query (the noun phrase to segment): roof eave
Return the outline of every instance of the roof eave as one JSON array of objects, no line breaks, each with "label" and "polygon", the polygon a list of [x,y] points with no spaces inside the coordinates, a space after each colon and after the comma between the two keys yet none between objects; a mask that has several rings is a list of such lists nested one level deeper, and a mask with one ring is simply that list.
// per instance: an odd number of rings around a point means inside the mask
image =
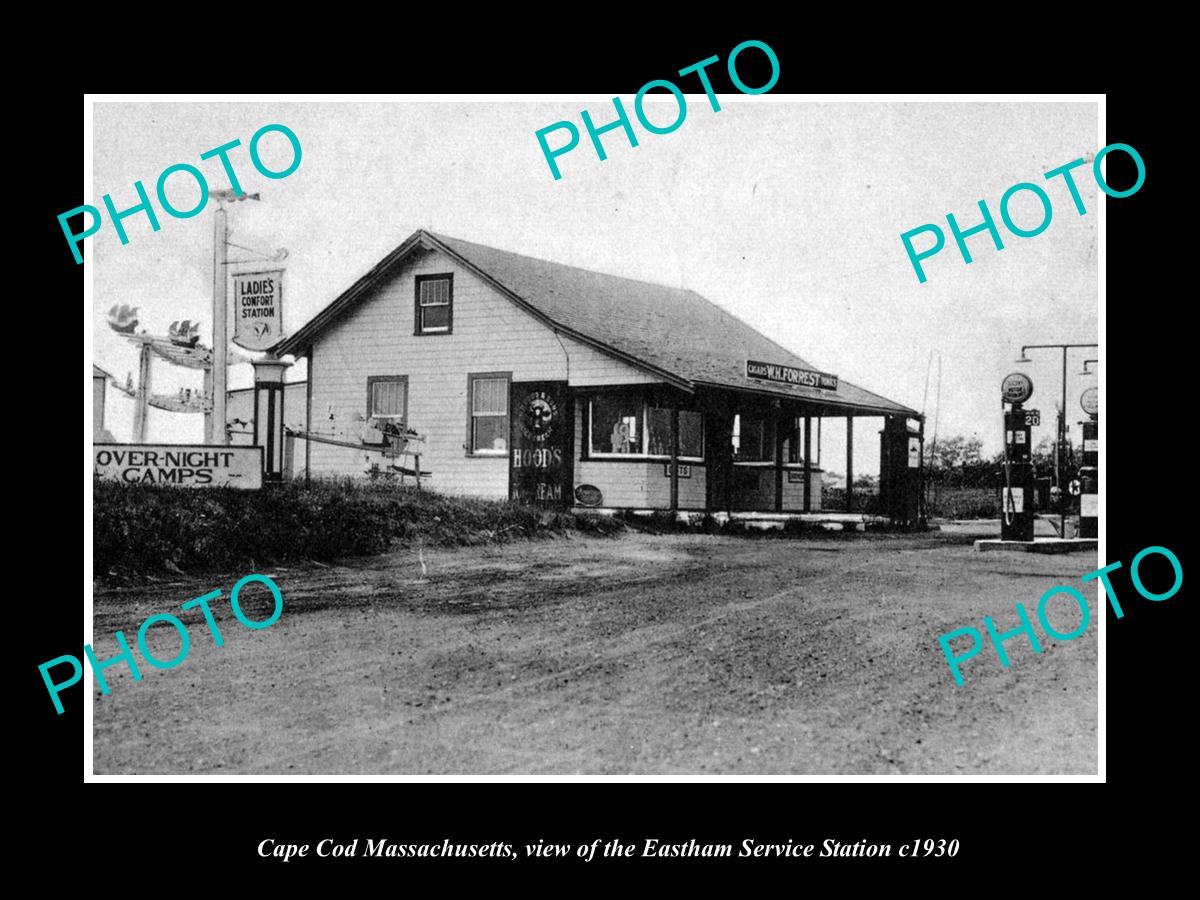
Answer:
[{"label": "roof eave", "polygon": [[832,407],[873,415],[901,415],[924,420],[924,416],[916,411],[900,404],[880,405],[868,404],[832,398],[807,397],[784,391],[772,389],[768,387],[756,387],[733,385],[719,382],[697,381],[696,385],[716,389],[748,393],[792,400],[801,403]]}]

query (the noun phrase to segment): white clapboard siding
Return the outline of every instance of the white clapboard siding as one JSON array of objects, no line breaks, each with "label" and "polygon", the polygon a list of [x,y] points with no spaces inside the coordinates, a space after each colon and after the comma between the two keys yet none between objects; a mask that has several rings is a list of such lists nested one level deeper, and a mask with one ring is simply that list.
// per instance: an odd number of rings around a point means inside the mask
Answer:
[{"label": "white clapboard siding", "polygon": [[[408,425],[426,437],[420,466],[433,473],[428,486],[445,493],[504,498],[508,495],[508,457],[474,458],[466,456],[468,373],[511,372],[513,381],[568,380],[572,386],[650,383],[657,379],[627,364],[551,330],[472,273],[437,251],[415,252],[395,273],[318,337],[312,351],[312,432],[360,439],[367,410],[367,377],[372,376],[408,376]],[[414,336],[415,276],[453,273],[453,323],[451,334]],[[370,461],[380,462],[380,455],[313,442],[310,449],[313,476],[364,476]]]}]

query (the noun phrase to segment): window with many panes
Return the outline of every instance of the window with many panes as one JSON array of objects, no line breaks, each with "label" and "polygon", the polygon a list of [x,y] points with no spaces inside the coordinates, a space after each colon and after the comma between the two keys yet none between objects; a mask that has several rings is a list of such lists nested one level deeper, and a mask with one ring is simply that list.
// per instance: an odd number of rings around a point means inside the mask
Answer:
[{"label": "window with many panes", "polygon": [[473,455],[487,456],[492,455],[502,456],[507,454],[509,435],[509,397],[510,373],[488,373],[468,376],[468,405],[469,423],[468,450]]},{"label": "window with many panes", "polygon": [[416,276],[415,321],[415,331],[416,335],[450,333],[452,329],[453,289],[453,277],[450,273],[444,275]]},{"label": "window with many panes", "polygon": [[[635,396],[614,393],[598,395],[589,401],[589,454],[594,457],[670,457],[672,408],[648,403]],[[679,410],[679,459],[702,461],[704,452],[702,414],[692,410]]]},{"label": "window with many panes", "polygon": [[386,418],[407,421],[407,376],[372,376],[367,378],[368,386],[367,411],[368,418]]}]

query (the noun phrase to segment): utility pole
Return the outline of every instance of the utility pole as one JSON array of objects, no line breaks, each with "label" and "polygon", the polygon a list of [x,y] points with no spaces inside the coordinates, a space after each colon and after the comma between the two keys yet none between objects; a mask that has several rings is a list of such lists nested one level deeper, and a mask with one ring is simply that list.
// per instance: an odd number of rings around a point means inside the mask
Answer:
[{"label": "utility pole", "polygon": [[139,364],[139,377],[135,400],[133,430],[133,443],[145,443],[147,438],[149,401],[151,390],[151,364],[152,354],[150,342],[143,342],[140,347]]},{"label": "utility pole", "polygon": [[212,412],[208,423],[209,427],[208,440],[210,444],[228,445],[228,435],[226,425],[228,320],[227,303],[227,213],[223,204],[219,201],[214,216],[213,318],[213,336],[211,382],[212,400]]},{"label": "utility pole", "polygon": [[1067,488],[1068,481],[1065,477],[1064,469],[1066,457],[1066,428],[1067,366],[1067,349],[1064,345],[1062,349],[1062,382],[1061,403],[1059,411],[1058,427],[1057,481],[1059,488],[1060,525],[1059,534],[1060,538],[1066,538],[1065,526],[1066,512],[1069,495]]}]

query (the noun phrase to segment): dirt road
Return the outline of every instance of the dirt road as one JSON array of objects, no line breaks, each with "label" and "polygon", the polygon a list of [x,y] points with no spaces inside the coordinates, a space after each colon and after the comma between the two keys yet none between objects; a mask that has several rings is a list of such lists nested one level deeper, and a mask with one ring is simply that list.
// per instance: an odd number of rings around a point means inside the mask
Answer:
[{"label": "dirt road", "polygon": [[[1097,615],[1085,635],[1067,644],[1046,639],[1038,656],[1023,637],[1007,642],[1012,665],[1004,670],[990,649],[964,665],[965,686],[956,687],[936,637],[991,615],[1002,630],[1018,625],[1012,604],[1020,599],[1032,613],[1040,594],[1096,568],[1095,553],[1043,556],[975,552],[962,538],[936,534],[922,536],[860,535],[798,540],[632,534],[616,539],[562,539],[423,553],[406,551],[334,568],[269,569],[286,598],[281,620],[266,630],[248,631],[229,612],[228,589],[242,573],[139,590],[96,592],[95,647],[101,659],[117,651],[112,632],[121,627],[131,642],[143,618],[219,587],[225,596],[213,605],[227,643],[215,649],[200,615],[183,614],[192,634],[191,656],[172,671],[144,668],[144,681],[134,683],[125,667],[108,669],[112,695],[95,694],[95,773],[836,774],[879,773],[971,774],[1096,773]],[[171,628],[153,630],[151,646],[169,660],[180,646]],[[1068,632],[1077,622],[1067,604],[1052,618]]]}]

